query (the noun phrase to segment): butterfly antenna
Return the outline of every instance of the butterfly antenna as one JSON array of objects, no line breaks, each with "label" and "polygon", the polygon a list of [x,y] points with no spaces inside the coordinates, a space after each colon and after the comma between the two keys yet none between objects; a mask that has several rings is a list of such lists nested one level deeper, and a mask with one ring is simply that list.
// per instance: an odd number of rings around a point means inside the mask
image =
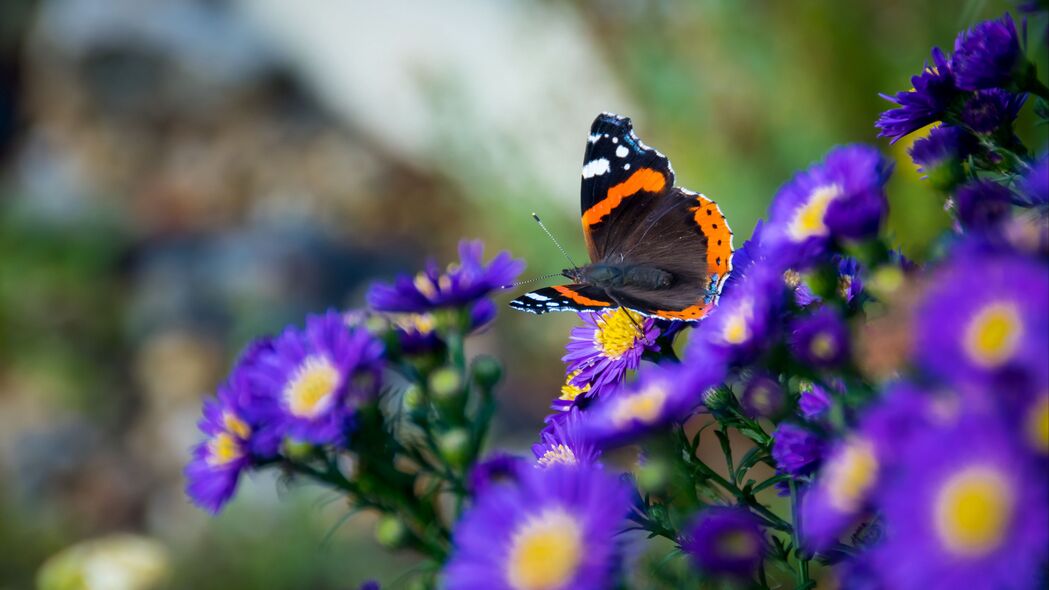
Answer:
[{"label": "butterfly antenna", "polygon": [[525,280],[516,282],[511,284],[501,286],[500,288],[506,289],[509,288],[514,288],[525,284],[532,283],[537,281],[544,280],[556,277],[560,277],[563,275],[560,273],[555,273],[546,275]]},{"label": "butterfly antenna", "polygon": [[559,243],[541,220],[536,213],[532,212],[532,216],[533,218],[547,235],[559,249],[573,268],[580,268],[571,258],[563,247]]}]

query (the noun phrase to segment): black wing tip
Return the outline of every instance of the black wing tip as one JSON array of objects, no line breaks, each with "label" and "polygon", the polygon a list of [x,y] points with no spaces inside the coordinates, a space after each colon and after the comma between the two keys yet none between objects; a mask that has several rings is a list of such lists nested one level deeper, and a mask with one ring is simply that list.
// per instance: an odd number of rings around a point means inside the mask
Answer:
[{"label": "black wing tip", "polygon": [[633,129],[631,118],[608,111],[606,111],[599,114],[595,119],[592,125],[592,130],[608,126],[619,127],[624,127],[629,130]]}]

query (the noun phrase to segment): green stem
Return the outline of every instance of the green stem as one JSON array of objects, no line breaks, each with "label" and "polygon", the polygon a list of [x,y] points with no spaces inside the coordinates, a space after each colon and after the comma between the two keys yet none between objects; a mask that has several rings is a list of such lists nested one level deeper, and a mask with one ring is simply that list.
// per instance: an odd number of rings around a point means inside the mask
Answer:
[{"label": "green stem", "polygon": [[791,531],[794,548],[794,553],[798,566],[797,575],[799,588],[806,588],[810,585],[809,568],[809,560],[802,557],[802,552],[800,542],[800,528],[801,526],[799,504],[799,496],[797,492],[797,484],[792,478],[789,482],[790,490],[792,520],[794,524]]}]

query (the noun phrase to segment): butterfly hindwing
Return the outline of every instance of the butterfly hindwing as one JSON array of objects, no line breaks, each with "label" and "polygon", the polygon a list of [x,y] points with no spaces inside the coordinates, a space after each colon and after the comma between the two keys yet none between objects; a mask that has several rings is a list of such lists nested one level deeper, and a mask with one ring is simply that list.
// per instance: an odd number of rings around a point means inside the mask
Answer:
[{"label": "butterfly hindwing", "polygon": [[510,306],[515,309],[537,314],[555,311],[596,311],[612,308],[616,305],[601,288],[578,284],[570,284],[542,288],[525,294],[511,301]]},{"label": "butterfly hindwing", "polygon": [[641,142],[634,132],[630,118],[603,112],[593,122],[587,142],[582,173],[581,196],[581,211],[584,236],[591,260],[597,262],[605,259],[609,251],[626,234],[658,206],[660,198],[668,192],[674,183],[674,174],[669,161],[663,154]]}]

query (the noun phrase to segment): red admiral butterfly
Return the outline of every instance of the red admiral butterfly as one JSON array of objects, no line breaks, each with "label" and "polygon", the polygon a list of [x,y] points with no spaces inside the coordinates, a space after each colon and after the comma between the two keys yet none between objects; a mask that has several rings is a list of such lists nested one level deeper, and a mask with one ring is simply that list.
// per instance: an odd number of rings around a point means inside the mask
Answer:
[{"label": "red admiral butterfly", "polygon": [[553,311],[598,311],[622,306],[648,316],[679,320],[700,320],[715,306],[723,284],[731,270],[732,234],[717,204],[702,195],[674,186],[674,174],[669,161],[662,153],[644,144],[634,133],[630,118],[603,112],[592,124],[582,170],[581,204],[583,233],[592,264],[562,271],[572,284],[547,287],[527,293],[510,302],[512,308],[538,314]]}]

